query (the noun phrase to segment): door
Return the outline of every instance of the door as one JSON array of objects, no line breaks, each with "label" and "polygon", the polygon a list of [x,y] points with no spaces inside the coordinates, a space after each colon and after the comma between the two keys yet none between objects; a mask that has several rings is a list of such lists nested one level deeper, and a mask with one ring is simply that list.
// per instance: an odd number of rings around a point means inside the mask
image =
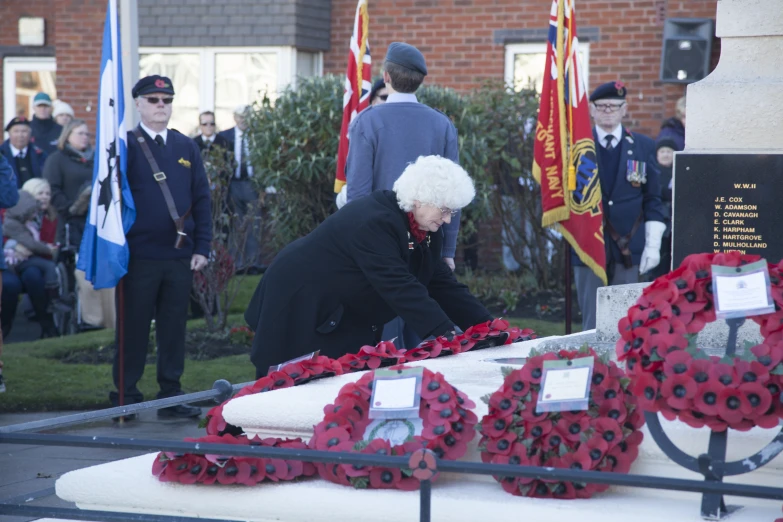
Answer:
[{"label": "door", "polygon": [[22,115],[30,119],[33,115],[32,106],[33,98],[37,92],[46,92],[54,101],[57,97],[55,82],[56,76],[56,62],[54,57],[8,57],[3,60],[3,128],[14,117]]}]

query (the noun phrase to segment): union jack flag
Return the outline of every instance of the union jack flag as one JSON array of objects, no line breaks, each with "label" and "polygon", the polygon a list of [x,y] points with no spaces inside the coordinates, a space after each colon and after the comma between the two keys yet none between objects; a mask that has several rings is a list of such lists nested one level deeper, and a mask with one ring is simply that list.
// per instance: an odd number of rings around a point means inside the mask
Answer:
[{"label": "union jack flag", "polygon": [[352,37],[351,38],[344,90],[343,105],[344,110],[341,128],[338,152],[336,177],[334,187],[335,193],[339,193],[346,183],[345,170],[349,144],[348,137],[348,130],[350,123],[369,103],[369,97],[372,85],[371,74],[371,62],[370,47],[368,39],[369,19],[367,0],[359,0],[357,5]]}]

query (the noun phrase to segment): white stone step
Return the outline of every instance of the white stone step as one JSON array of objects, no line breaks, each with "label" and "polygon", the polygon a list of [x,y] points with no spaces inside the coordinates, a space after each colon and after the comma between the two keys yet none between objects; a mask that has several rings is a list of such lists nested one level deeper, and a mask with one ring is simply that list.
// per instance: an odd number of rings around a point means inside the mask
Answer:
[{"label": "white stone step", "polygon": [[[83,509],[184,516],[220,518],[258,522],[307,522],[329,520],[344,522],[414,522],[419,520],[419,492],[380,490],[358,490],[317,479],[281,484],[260,484],[255,486],[187,485],[159,482],[150,472],[155,453],[66,473],[56,483],[57,495]],[[438,522],[494,520],[533,520],[537,522],[563,522],[569,520],[588,522],[699,522],[700,495],[696,494],[674,493],[636,488],[614,488],[589,500],[550,500],[515,497],[505,492],[490,477],[444,474],[432,487],[432,520]],[[731,517],[731,522],[773,522],[781,513],[780,502],[728,498],[728,504],[739,504],[746,507]]]},{"label": "white stone step", "polygon": [[[85,509],[139,512],[259,521],[318,521],[328,519],[350,522],[418,520],[418,494],[414,492],[356,490],[315,478],[293,483],[248,486],[186,485],[159,482],[150,472],[155,453],[67,473],[56,482],[57,495]],[[516,520],[521,516],[537,522],[561,522],[567,520],[611,522],[680,522],[699,521],[700,494],[615,487],[593,499],[566,501],[520,498],[509,495],[490,477],[444,474],[433,486],[432,511],[434,521],[470,521],[506,518]],[[306,385],[235,399],[223,409],[226,419],[252,433],[268,436],[310,436],[313,426],[323,418],[323,406],[331,402],[344,384],[359,379],[361,372],[311,382]],[[501,383],[500,365],[485,360],[502,357],[525,357],[539,341],[530,342],[415,363],[443,373],[449,381],[474,399],[479,417],[488,410],[479,397],[495,390]],[[645,438],[631,472],[637,474],[701,480],[700,476],[673,464],[656,445],[645,429]],[[765,446],[775,436],[776,430],[755,429],[744,433],[730,432],[728,454],[729,461],[742,459]],[[727,498],[728,503],[747,506],[731,517],[731,522],[771,522],[781,515],[781,502]],[[707,450],[708,429],[694,430],[681,423],[663,421],[664,429],[682,450],[695,456]],[[783,474],[783,457],[779,456],[767,466],[750,474],[727,478],[728,482],[780,487]],[[476,437],[465,460],[479,461]]]}]

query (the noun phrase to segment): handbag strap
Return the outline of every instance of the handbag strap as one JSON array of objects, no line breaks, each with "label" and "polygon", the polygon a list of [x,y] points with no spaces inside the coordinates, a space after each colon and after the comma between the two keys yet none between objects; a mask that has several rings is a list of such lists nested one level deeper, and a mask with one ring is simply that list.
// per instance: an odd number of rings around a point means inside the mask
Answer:
[{"label": "handbag strap", "polygon": [[618,232],[613,227],[609,219],[604,219],[604,227],[609,233],[612,239],[618,247],[623,257],[623,263],[626,268],[633,266],[632,259],[632,254],[629,247],[631,240],[637,231],[643,221],[643,212],[640,212],[630,232],[625,236],[620,236]]},{"label": "handbag strap", "polygon": [[187,235],[184,230],[185,219],[190,212],[190,208],[181,218],[179,215],[171,192],[166,180],[166,175],[159,167],[154,157],[146,140],[143,135],[139,126],[137,126],[132,131],[138,142],[153,172],[153,176],[161,190],[171,218],[175,224],[178,236],[175,244],[175,248],[181,248]]}]

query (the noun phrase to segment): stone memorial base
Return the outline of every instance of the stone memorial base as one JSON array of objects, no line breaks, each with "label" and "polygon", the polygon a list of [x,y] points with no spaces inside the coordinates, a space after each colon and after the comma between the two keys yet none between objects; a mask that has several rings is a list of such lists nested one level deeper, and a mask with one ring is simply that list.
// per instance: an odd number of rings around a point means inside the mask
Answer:
[{"label": "stone memorial base", "polygon": [[[83,509],[219,518],[262,522],[273,521],[303,522],[329,519],[350,522],[419,520],[419,493],[393,490],[357,490],[315,478],[281,484],[263,483],[255,486],[187,485],[160,482],[150,473],[155,453],[66,473],[56,482],[57,495]],[[538,522],[560,522],[567,520],[622,522],[699,521],[701,495],[650,489],[614,487],[592,499],[567,501],[516,497],[507,493],[490,477],[444,473],[432,486],[432,520],[439,521],[529,518]],[[250,434],[284,437],[298,436],[306,439],[323,416],[323,407],[334,399],[342,386],[361,377],[361,372],[315,381],[302,386],[234,399],[223,409],[227,422],[241,426]],[[489,360],[504,357],[526,357],[532,348],[553,348],[596,337],[593,332],[567,337],[549,338],[410,364],[439,372],[476,402],[476,413],[481,417],[488,411],[480,397],[497,389],[502,382],[501,365]],[[630,473],[700,480],[700,476],[675,465],[661,451],[644,428],[645,437]],[[727,503],[746,506],[730,518],[737,522],[771,522],[780,515],[781,502],[729,497]],[[730,432],[728,460],[741,459],[764,447],[776,434],[776,430],[755,429],[744,433]],[[679,447],[691,455],[706,452],[709,430],[693,430],[681,423],[663,421],[665,431]],[[726,479],[731,482],[779,487],[783,469],[783,457],[779,456],[765,467],[753,473]],[[467,460],[478,461],[477,437],[469,447]]]}]

